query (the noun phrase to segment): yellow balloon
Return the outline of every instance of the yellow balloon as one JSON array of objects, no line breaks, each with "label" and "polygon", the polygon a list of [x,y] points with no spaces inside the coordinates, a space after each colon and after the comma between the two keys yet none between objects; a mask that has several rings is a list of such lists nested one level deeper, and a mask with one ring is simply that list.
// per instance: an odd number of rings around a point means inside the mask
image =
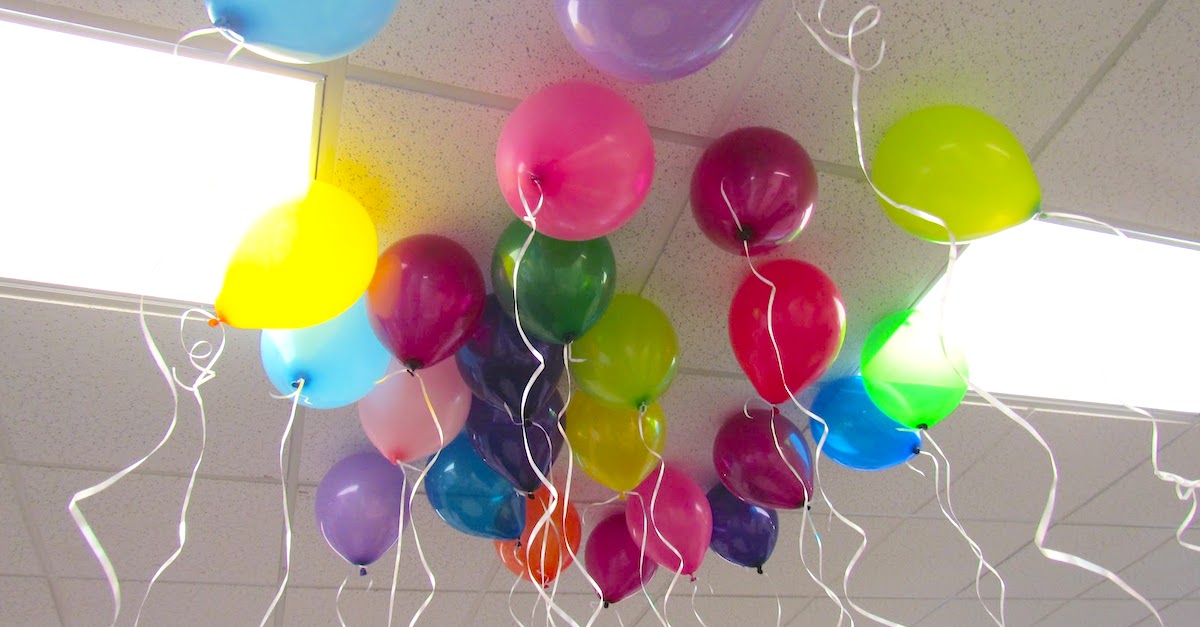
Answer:
[{"label": "yellow balloon", "polygon": [[231,326],[245,328],[287,329],[309,327],[331,319],[351,307],[365,291],[373,275],[378,254],[378,242],[375,228],[366,211],[353,196],[329,184],[313,181],[305,196],[274,208],[258,219],[244,236],[228,266],[221,291],[215,302],[218,319]]},{"label": "yellow balloon", "polygon": [[650,450],[661,455],[666,439],[666,427],[661,408],[657,403],[650,404],[641,419],[641,432],[638,426],[639,411],[615,407],[603,403],[584,393],[578,393],[572,399],[563,420],[567,438],[581,468],[596,481],[618,492],[631,491],[657,467],[659,461]]},{"label": "yellow balloon", "polygon": [[676,373],[678,346],[676,335],[668,318],[654,303],[634,294],[618,294],[613,298],[601,319],[572,345],[571,371],[582,389],[602,401],[626,408],[635,409],[653,402],[665,392]]},{"label": "yellow balloon", "polygon": [[[1001,123],[981,112],[967,107],[950,105],[926,108],[906,116],[888,130],[878,148],[873,164],[872,177],[879,190],[895,201],[938,217],[946,223],[958,243],[990,235],[1025,222],[1038,214],[1041,199],[1040,188],[1030,161],[1017,139]],[[879,202],[889,217],[899,226],[920,238],[942,243],[950,241],[944,228],[894,206],[880,197]]]}]

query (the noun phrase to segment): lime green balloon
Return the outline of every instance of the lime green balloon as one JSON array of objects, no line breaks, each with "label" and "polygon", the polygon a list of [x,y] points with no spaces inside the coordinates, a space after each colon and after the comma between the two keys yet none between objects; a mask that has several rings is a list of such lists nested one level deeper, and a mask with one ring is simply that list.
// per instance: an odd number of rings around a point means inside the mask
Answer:
[{"label": "lime green balloon", "polygon": [[930,428],[953,412],[961,403],[967,391],[965,377],[969,376],[965,357],[957,345],[947,338],[945,352],[942,347],[936,318],[914,310],[906,310],[888,316],[874,327],[865,340],[861,358],[861,373],[867,393],[879,409],[896,421],[910,428]]},{"label": "lime green balloon", "polygon": [[[990,235],[1025,222],[1038,214],[1041,198],[1040,187],[1029,159],[1019,142],[1005,126],[980,111],[966,107],[949,105],[926,108],[906,116],[889,129],[878,147],[873,164],[872,177],[879,190],[895,201],[936,216],[945,222],[959,243]],[[944,228],[895,207],[880,197],[879,201],[889,218],[905,230],[920,238],[943,243],[950,241]]]},{"label": "lime green balloon", "polygon": [[572,345],[571,372],[582,389],[601,401],[617,406],[635,409],[651,403],[664,393],[675,376],[677,364],[678,346],[676,335],[668,318],[655,304],[637,295],[619,293],[612,300],[605,314],[592,329]]},{"label": "lime green balloon", "polygon": [[[608,240],[604,237],[582,241],[562,241],[538,233],[534,237],[520,262],[518,283],[521,323],[525,331],[543,340],[559,344],[569,343],[580,337],[599,321],[614,295],[616,284],[615,256]],[[513,275],[520,252],[532,229],[520,220],[515,220],[502,232],[494,252],[492,262],[493,285],[498,300],[511,316],[514,311]]]}]

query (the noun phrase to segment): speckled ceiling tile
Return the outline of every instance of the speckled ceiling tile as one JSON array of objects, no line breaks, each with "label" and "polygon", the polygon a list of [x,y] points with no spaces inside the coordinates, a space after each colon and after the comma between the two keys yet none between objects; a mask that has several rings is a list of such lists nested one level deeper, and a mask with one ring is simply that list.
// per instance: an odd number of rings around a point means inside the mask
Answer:
[{"label": "speckled ceiling tile", "polygon": [[183,2],[175,1],[137,0],[43,0],[48,4],[147,25],[182,31],[187,31],[211,26],[204,4],[201,0]]},{"label": "speckled ceiling tile", "polygon": [[[878,70],[864,76],[861,97],[867,158],[887,128],[906,113],[927,105],[953,103],[978,107],[1008,125],[1027,148],[1033,146],[1139,16],[1151,0],[1104,0],[1086,3],[1060,3],[1011,0],[974,4],[951,10],[936,0],[884,0],[882,26],[862,37],[860,56],[866,64],[873,60],[880,39],[886,38],[886,57]],[[728,126],[771,125],[795,136],[816,158],[847,164],[856,163],[850,101],[851,71],[824,52],[794,16],[778,33],[758,74]],[[862,3],[831,3],[825,22],[842,31]],[[804,0],[808,18],[815,14],[816,0]]]}]

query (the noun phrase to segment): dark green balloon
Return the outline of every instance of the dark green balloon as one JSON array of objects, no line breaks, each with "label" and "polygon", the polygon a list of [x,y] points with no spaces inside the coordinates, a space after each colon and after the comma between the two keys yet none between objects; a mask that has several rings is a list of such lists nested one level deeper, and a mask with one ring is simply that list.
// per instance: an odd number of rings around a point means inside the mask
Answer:
[{"label": "dark green balloon", "polygon": [[[615,257],[607,238],[578,241],[562,241],[537,233],[533,238],[521,261],[518,275],[521,325],[529,333],[541,339],[559,344],[567,344],[579,338],[601,318],[614,294],[616,286]],[[492,275],[494,291],[503,308],[510,316],[514,315],[513,273],[518,257],[531,230],[522,220],[514,220],[501,234],[492,257]]]}]

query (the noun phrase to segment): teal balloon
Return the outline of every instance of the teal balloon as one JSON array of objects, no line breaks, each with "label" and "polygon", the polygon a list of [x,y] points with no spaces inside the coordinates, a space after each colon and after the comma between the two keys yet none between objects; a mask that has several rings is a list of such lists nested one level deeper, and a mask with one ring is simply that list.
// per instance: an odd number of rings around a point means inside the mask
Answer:
[{"label": "teal balloon", "polygon": [[[877,471],[904,463],[920,453],[920,437],[915,431],[891,419],[878,408],[868,395],[862,378],[857,376],[838,379],[822,386],[812,405],[812,411],[828,423],[829,431],[821,453],[848,468],[865,471]],[[826,428],[816,420],[810,419],[810,426],[814,440],[819,441]]]},{"label": "teal balloon", "polygon": [[263,330],[261,334],[260,355],[264,369],[273,386],[282,394],[292,394],[297,381],[303,378],[304,382],[300,404],[319,409],[337,408],[357,402],[373,389],[377,381],[386,375],[391,358],[390,354],[377,338],[368,321],[364,296],[343,314],[321,324],[306,328],[282,330]]},{"label": "teal balloon", "polygon": [[426,495],[435,512],[451,527],[466,534],[497,540],[512,540],[520,538],[524,529],[527,498],[519,494],[513,486],[480,458],[465,430],[440,452],[426,476],[425,483]]},{"label": "teal balloon", "polygon": [[210,20],[227,37],[259,55],[290,63],[316,63],[330,61],[347,55],[364,46],[387,26],[399,0],[204,0]]}]

